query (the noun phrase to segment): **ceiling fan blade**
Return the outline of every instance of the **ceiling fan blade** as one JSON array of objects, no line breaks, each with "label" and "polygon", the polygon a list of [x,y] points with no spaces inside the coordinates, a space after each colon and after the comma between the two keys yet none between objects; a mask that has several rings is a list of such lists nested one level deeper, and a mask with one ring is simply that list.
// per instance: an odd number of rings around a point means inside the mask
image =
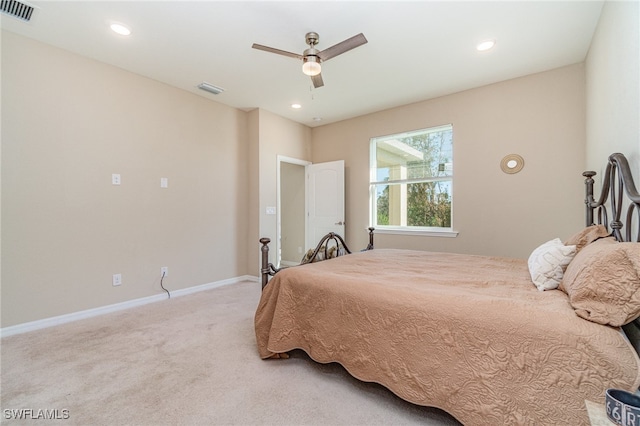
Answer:
[{"label": "ceiling fan blade", "polygon": [[364,35],[361,33],[328,48],[318,53],[317,56],[323,61],[325,61],[362,45],[367,43],[367,40]]},{"label": "ceiling fan blade", "polygon": [[298,59],[303,59],[303,56],[298,54],[278,49],[258,44],[254,43],[252,46],[252,48],[282,55]]},{"label": "ceiling fan blade", "polygon": [[314,76],[311,76],[311,79],[314,86],[314,88],[318,88],[324,86],[323,80],[321,74],[318,74]]}]

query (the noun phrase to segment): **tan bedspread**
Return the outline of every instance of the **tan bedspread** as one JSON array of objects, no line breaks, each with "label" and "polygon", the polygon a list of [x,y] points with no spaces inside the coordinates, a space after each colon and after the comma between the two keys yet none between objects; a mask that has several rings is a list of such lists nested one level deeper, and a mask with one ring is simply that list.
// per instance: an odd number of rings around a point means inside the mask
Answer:
[{"label": "tan bedspread", "polygon": [[318,263],[287,269],[278,273],[265,288],[255,316],[256,335],[260,356],[264,358],[297,348],[302,349],[319,363],[338,362],[359,380],[381,383],[402,398],[413,403],[444,409],[466,425],[530,424],[534,425],[589,425],[584,399],[604,403],[604,389],[611,387],[633,390],[640,384],[638,357],[619,330],[590,322],[576,316],[565,294],[558,290],[541,292],[531,283],[525,260],[401,250],[376,249]]}]

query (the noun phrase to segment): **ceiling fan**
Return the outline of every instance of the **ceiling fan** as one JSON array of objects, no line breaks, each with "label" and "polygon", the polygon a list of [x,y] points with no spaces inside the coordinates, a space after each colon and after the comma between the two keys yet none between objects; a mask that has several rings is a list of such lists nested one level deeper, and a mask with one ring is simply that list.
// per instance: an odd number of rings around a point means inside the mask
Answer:
[{"label": "ceiling fan", "polygon": [[305,41],[310,47],[304,51],[302,55],[270,47],[254,43],[251,48],[253,48],[294,58],[303,60],[302,69],[303,73],[310,76],[315,88],[321,87],[324,85],[321,73],[321,63],[341,54],[367,43],[365,36],[361,33],[334,45],[322,51],[317,50],[315,47],[319,40],[319,35],[314,32],[310,32],[305,35]]}]

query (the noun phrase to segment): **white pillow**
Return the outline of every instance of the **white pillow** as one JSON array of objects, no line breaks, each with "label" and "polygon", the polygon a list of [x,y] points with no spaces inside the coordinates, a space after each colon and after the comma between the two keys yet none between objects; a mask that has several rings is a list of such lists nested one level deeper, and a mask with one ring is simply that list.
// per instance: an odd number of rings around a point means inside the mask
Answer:
[{"label": "white pillow", "polygon": [[566,268],[576,254],[576,245],[565,246],[558,237],[541,245],[532,252],[528,260],[529,271],[533,282],[540,291],[555,289],[559,286]]}]

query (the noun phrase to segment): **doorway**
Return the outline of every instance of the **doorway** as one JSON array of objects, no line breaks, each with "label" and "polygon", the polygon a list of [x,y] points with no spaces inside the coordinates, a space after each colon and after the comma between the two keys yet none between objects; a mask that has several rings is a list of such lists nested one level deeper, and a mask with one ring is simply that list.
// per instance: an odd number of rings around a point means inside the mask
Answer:
[{"label": "doorway", "polygon": [[305,235],[306,229],[306,202],[305,167],[311,163],[307,161],[282,156],[278,156],[278,189],[277,200],[278,204],[277,213],[277,267],[296,265],[300,263],[306,249]]},{"label": "doorway", "polygon": [[300,263],[307,249],[315,247],[316,243],[329,232],[334,232],[344,237],[345,224],[344,219],[344,160],[314,164],[310,162],[278,155],[277,180],[276,267],[293,266]]}]

